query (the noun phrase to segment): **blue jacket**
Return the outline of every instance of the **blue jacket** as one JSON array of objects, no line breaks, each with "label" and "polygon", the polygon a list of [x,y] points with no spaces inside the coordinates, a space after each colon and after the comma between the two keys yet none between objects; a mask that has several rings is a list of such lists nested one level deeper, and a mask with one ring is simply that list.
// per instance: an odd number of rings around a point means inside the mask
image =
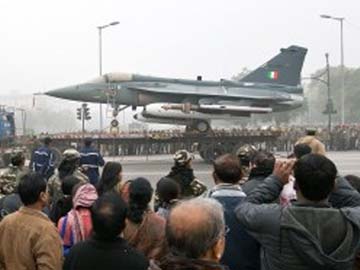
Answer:
[{"label": "blue jacket", "polygon": [[54,165],[55,160],[54,155],[50,148],[46,146],[42,146],[36,149],[33,151],[32,156],[30,164],[30,169],[34,171],[35,172],[40,173],[46,180],[51,176],[53,175],[55,168],[55,163]]},{"label": "blue jacket", "polygon": [[89,179],[91,184],[96,185],[99,179],[99,166],[104,166],[105,162],[99,151],[91,147],[85,147],[80,150],[80,164],[83,169],[84,169],[84,173],[88,176]]},{"label": "blue jacket", "polygon": [[215,199],[221,203],[224,209],[225,223],[229,230],[226,236],[226,244],[224,253],[222,258],[221,263],[229,267],[230,270],[260,270],[260,244],[251,236],[247,232],[244,227],[237,219],[234,211],[236,207],[244,201],[246,196],[239,185],[223,184],[219,184],[207,192],[207,197]]}]

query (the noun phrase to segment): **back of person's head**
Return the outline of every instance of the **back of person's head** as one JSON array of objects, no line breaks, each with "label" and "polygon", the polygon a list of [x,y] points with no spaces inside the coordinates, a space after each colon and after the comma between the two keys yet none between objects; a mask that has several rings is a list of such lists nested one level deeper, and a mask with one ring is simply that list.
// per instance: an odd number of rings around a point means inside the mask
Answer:
[{"label": "back of person's head", "polygon": [[294,146],[294,154],[296,159],[300,159],[303,156],[307,154],[310,154],[312,151],[311,147],[307,144],[303,143],[301,143]]},{"label": "back of person's head", "polygon": [[25,206],[34,204],[41,200],[45,201],[48,198],[45,198],[47,191],[47,185],[45,180],[42,175],[39,174],[34,172],[30,172],[21,176],[17,189],[19,195],[22,202]]},{"label": "back of person's head", "polygon": [[90,147],[93,141],[93,139],[89,137],[88,137],[84,139],[84,144],[86,147]]},{"label": "back of person's head", "polygon": [[137,224],[141,223],[143,219],[143,215],[148,208],[152,198],[153,192],[151,185],[147,179],[139,177],[135,179],[130,183],[129,190],[129,204],[128,219],[132,222]]},{"label": "back of person's head", "polygon": [[234,184],[238,183],[241,179],[242,177],[242,173],[241,164],[239,159],[236,155],[226,154],[219,157],[215,160],[213,164],[214,168],[214,174],[215,180],[225,183],[229,183]]},{"label": "back of person's head", "polygon": [[45,137],[43,140],[43,144],[46,146],[48,146],[52,143],[52,139],[49,137]]},{"label": "back of person's head", "polygon": [[73,189],[76,185],[80,183],[80,179],[72,175],[71,175],[64,178],[61,184],[61,188],[64,195],[72,195]]},{"label": "back of person's head", "polygon": [[98,196],[96,189],[92,184],[88,183],[84,184],[80,184],[79,186],[75,186],[73,192],[72,202],[73,206],[74,209],[81,208],[90,208],[96,200],[97,200]]},{"label": "back of person's head", "polygon": [[309,136],[315,136],[316,134],[316,129],[307,129],[306,131],[306,135]]},{"label": "back of person's head", "polygon": [[122,165],[118,162],[107,162],[104,167],[100,180],[97,187],[98,194],[100,195],[106,192],[114,190],[114,188],[118,185],[121,180],[120,173],[121,175],[122,169]]},{"label": "back of person's head", "polygon": [[273,154],[265,151],[258,151],[252,156],[250,162],[253,168],[256,168],[256,170],[261,171],[265,177],[271,174],[273,170],[275,163],[275,158]]},{"label": "back of person's head", "polygon": [[[220,203],[213,199],[197,198],[181,202],[171,210],[166,227],[166,239],[171,253],[176,256],[194,259],[198,259],[205,255],[209,250],[213,249],[224,236],[225,232],[225,225],[223,209]],[[220,255],[219,260],[222,254],[223,250],[219,250],[217,255]]]},{"label": "back of person's head", "polygon": [[355,175],[346,175],[344,178],[349,182],[351,186],[359,192],[360,192],[360,177],[359,177]]},{"label": "back of person's head", "polygon": [[166,177],[162,177],[158,182],[156,187],[157,193],[158,196],[161,202],[169,203],[173,200],[178,199],[180,195],[181,189],[179,185],[176,181],[171,178]]},{"label": "back of person's head", "polygon": [[331,192],[334,188],[335,184],[335,180],[337,175],[337,170],[335,164],[330,160],[323,155],[315,154],[307,154],[301,158],[295,163],[294,170],[294,174],[296,181],[296,186],[301,192],[304,197],[309,200],[314,201],[321,201],[327,198]]},{"label": "back of person's head", "polygon": [[10,161],[13,166],[23,166],[25,163],[26,158],[25,157],[24,153],[20,151],[16,152],[11,155],[11,157]]},{"label": "back of person's head", "polygon": [[112,240],[116,238],[121,234],[125,227],[125,223],[127,212],[127,208],[126,204],[117,193],[113,192],[109,192],[104,194],[97,199],[92,206],[91,211],[91,215],[94,233],[96,238],[107,241]]}]

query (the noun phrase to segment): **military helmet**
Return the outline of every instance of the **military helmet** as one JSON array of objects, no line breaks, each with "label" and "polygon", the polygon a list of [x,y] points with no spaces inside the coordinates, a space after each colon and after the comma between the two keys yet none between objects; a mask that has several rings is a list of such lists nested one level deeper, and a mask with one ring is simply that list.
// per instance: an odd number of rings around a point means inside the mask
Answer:
[{"label": "military helmet", "polygon": [[11,151],[10,156],[10,160],[11,164],[15,165],[16,166],[23,162],[26,158],[24,153],[25,152],[19,149],[15,149]]},{"label": "military helmet", "polygon": [[176,163],[182,165],[184,165],[188,163],[189,161],[194,159],[194,155],[188,151],[184,149],[180,150],[178,150],[175,154],[173,158]]},{"label": "military helmet", "polygon": [[238,156],[240,160],[242,165],[245,166],[249,166],[249,163],[251,158],[257,151],[257,150],[254,145],[248,144],[246,144],[242,146],[236,151],[236,156]]},{"label": "military helmet", "polygon": [[76,149],[70,148],[71,149],[66,149],[63,153],[63,158],[67,160],[73,160],[78,159],[80,158],[80,154]]}]

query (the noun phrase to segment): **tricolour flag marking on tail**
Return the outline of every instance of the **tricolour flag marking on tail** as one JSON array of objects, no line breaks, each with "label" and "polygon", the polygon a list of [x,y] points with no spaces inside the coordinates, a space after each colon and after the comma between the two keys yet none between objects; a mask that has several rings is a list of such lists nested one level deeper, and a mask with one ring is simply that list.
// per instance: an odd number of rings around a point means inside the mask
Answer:
[{"label": "tricolour flag marking on tail", "polygon": [[278,79],[279,73],[278,71],[269,71],[267,74],[267,76],[269,79],[276,80]]}]

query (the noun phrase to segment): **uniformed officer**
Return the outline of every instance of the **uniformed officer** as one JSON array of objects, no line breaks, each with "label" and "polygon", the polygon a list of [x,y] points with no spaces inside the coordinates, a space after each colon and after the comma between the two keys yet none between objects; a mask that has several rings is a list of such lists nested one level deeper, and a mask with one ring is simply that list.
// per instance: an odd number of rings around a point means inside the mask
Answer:
[{"label": "uniformed officer", "polygon": [[183,198],[195,197],[200,195],[206,191],[207,187],[195,177],[192,167],[192,160],[194,159],[194,155],[186,150],[180,150],[175,153],[174,158],[174,165],[171,169],[170,173],[166,177],[172,178],[179,184],[181,189],[180,196],[181,200]]},{"label": "uniformed officer", "polygon": [[243,174],[243,179],[240,180],[241,184],[245,182],[247,180],[250,173],[250,160],[251,158],[257,151],[256,147],[250,144],[245,144],[239,148],[236,152],[236,157],[237,155],[240,160]]},{"label": "uniformed officer", "polygon": [[89,181],[88,177],[82,173],[79,166],[80,164],[80,154],[77,150],[73,149],[66,149],[63,154],[63,158],[60,164],[56,173],[49,179],[48,184],[48,189],[50,197],[50,203],[52,204],[56,202],[64,196],[61,188],[62,182],[64,178],[71,175],[79,179],[81,183],[88,183]]},{"label": "uniformed officer", "polygon": [[91,184],[95,185],[98,183],[99,179],[99,167],[103,167],[105,163],[103,158],[99,152],[99,151],[92,147],[92,138],[85,138],[84,142],[84,146],[80,151],[80,165],[83,169],[84,171],[83,172],[87,175],[89,179]]},{"label": "uniformed officer", "polygon": [[22,174],[26,172],[25,167],[24,169],[25,160],[25,156],[23,152],[21,151],[13,151],[11,154],[11,160],[10,164],[7,169],[3,171],[0,175],[0,197],[10,194],[14,193],[20,177]]},{"label": "uniformed officer", "polygon": [[53,174],[55,169],[55,163],[54,165],[55,160],[54,155],[50,147],[52,140],[50,137],[45,137],[43,141],[43,146],[42,146],[38,148],[33,151],[29,167],[32,171],[40,173],[47,181]]}]

